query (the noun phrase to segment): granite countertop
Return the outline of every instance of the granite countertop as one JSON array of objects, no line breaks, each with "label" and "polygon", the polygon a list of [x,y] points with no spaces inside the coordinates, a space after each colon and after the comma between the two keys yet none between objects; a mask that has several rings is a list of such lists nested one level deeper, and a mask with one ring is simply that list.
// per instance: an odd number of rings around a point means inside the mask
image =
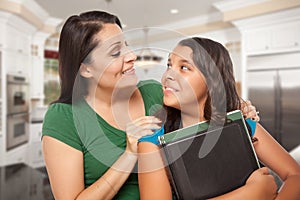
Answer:
[{"label": "granite countertop", "polygon": [[50,185],[46,170],[43,168],[35,169],[25,164],[16,164],[14,165],[0,167],[0,200],[52,200],[54,199],[52,194]]}]

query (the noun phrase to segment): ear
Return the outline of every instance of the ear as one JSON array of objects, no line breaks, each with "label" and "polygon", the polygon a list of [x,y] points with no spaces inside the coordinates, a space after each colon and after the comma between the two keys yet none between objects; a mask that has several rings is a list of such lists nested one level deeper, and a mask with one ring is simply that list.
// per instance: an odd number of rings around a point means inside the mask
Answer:
[{"label": "ear", "polygon": [[88,65],[82,63],[80,67],[80,75],[86,78],[88,78],[92,77],[92,74],[89,68],[89,66],[86,66]]}]

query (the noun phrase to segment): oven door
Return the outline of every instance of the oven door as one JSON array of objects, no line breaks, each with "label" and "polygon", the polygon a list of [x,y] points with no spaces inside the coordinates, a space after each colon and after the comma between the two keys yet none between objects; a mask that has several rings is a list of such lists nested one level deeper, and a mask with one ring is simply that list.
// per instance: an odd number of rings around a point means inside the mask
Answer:
[{"label": "oven door", "polygon": [[25,143],[28,142],[29,138],[29,113],[21,113],[19,114],[15,114],[7,115],[7,144],[6,149],[9,150],[20,145]]},{"label": "oven door", "polygon": [[12,76],[10,75],[7,80],[7,113],[10,114],[20,113],[24,112],[28,112],[28,108],[29,96],[28,97],[29,89],[28,84],[25,77]]}]

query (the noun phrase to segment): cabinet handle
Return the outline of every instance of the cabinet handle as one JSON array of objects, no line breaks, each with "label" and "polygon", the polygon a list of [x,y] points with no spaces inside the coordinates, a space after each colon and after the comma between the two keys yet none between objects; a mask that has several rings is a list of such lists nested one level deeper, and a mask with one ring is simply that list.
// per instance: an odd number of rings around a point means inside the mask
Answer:
[{"label": "cabinet handle", "polygon": [[268,50],[269,48],[269,46],[266,46],[265,49]]},{"label": "cabinet handle", "polygon": [[299,45],[298,42],[295,42],[295,46],[298,46]]}]

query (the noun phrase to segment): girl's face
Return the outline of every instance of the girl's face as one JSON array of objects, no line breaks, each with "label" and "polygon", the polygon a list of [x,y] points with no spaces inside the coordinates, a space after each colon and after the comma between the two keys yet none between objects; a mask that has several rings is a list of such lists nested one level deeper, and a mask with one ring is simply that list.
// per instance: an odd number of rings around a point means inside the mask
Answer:
[{"label": "girl's face", "polygon": [[182,111],[186,108],[198,110],[198,106],[205,103],[207,96],[207,88],[204,76],[202,74],[194,63],[192,57],[192,50],[190,47],[177,45],[169,57],[168,62],[168,66],[167,71],[163,74],[162,81],[163,88],[164,94],[164,104],[168,106],[173,107]]},{"label": "girl's face", "polygon": [[121,88],[131,86],[135,86],[137,82],[137,77],[135,73],[134,62],[136,60],[136,56],[133,52],[129,50],[124,39],[123,33],[119,26],[115,24],[104,24],[103,29],[96,35],[94,39],[98,41],[98,45],[91,53],[91,62],[87,64],[83,64],[81,70],[81,74],[88,78],[89,78],[91,85],[96,85],[102,89],[108,90],[112,90],[116,88]]}]

